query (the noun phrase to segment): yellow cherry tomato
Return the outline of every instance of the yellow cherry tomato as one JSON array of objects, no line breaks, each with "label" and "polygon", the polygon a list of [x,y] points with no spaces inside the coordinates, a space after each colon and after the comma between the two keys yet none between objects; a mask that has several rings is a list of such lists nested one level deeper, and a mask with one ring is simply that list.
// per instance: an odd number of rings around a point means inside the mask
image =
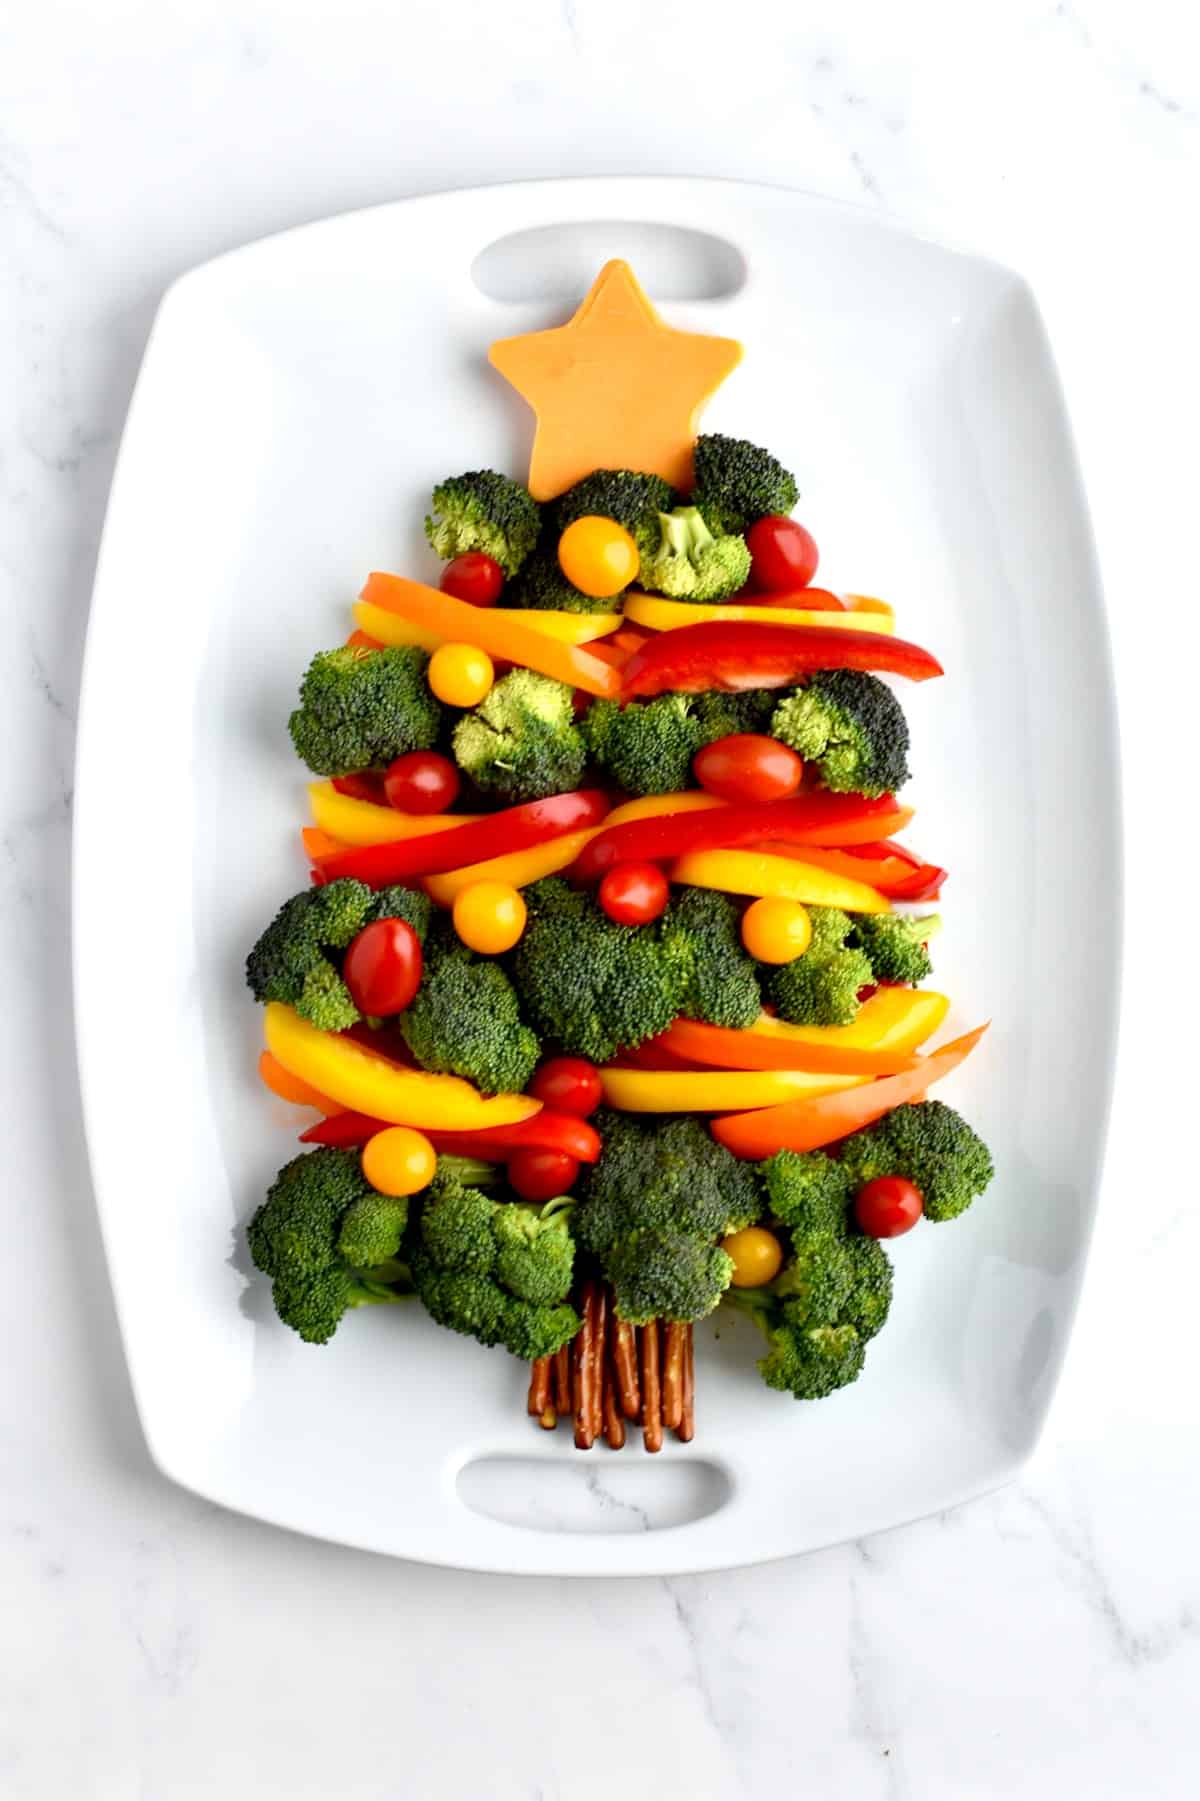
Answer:
[{"label": "yellow cherry tomato", "polygon": [[428,672],[429,686],[437,698],[446,704],[462,708],[473,707],[483,700],[491,690],[495,677],[493,662],[487,652],[472,645],[451,642],[440,645],[431,656]]},{"label": "yellow cherry tomato", "polygon": [[732,1286],[742,1288],[759,1287],[773,1280],[782,1265],[783,1251],[779,1240],[771,1231],[759,1226],[751,1226],[726,1237],[721,1241],[721,1246],[733,1261]]},{"label": "yellow cherry tomato", "polygon": [[639,553],[635,542],[629,533],[613,519],[589,514],[576,520],[561,534],[558,545],[558,561],[567,580],[590,597],[605,598],[621,593],[636,577],[639,569]]},{"label": "yellow cherry tomato", "polygon": [[811,940],[811,921],[805,907],[797,901],[780,897],[765,897],[754,901],[743,916],[741,930],[743,944],[750,955],[763,962],[774,965],[786,964],[805,952]]},{"label": "yellow cherry tomato", "polygon": [[382,1194],[395,1197],[413,1195],[430,1184],[436,1169],[436,1153],[428,1138],[414,1128],[394,1126],[375,1134],[363,1149],[361,1163],[364,1176],[373,1189]]},{"label": "yellow cherry tomato", "polygon": [[452,909],[453,922],[460,939],[470,948],[482,954],[499,954],[512,948],[521,936],[526,922],[526,904],[518,888],[504,881],[481,880],[466,887],[454,897]]}]

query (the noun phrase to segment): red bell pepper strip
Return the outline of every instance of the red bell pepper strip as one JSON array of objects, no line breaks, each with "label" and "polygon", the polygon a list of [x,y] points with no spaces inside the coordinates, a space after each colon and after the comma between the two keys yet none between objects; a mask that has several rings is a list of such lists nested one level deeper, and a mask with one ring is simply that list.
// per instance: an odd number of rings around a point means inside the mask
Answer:
[{"label": "red bell pepper strip", "polygon": [[609,809],[609,800],[600,790],[578,790],[513,807],[456,828],[399,841],[350,849],[320,860],[317,868],[327,882],[348,876],[377,887],[405,882],[422,875],[442,873],[538,845],[553,838],[599,824]]},{"label": "red bell pepper strip", "polygon": [[845,847],[849,854],[855,858],[872,860],[895,857],[908,866],[910,875],[886,888],[875,877],[864,877],[893,898],[915,901],[939,898],[941,886],[948,877],[948,871],[927,863],[911,850],[892,839],[883,842]]},{"label": "red bell pepper strip", "polygon": [[346,796],[380,805],[388,805],[382,780],[379,776],[368,772],[334,776],[330,785],[339,793]]},{"label": "red bell pepper strip", "polygon": [[648,697],[669,691],[699,692],[715,689],[729,691],[786,686],[811,673],[826,669],[844,669],[895,674],[919,681],[945,673],[933,655],[911,643],[884,634],[756,622],[716,621],[663,632],[631,657],[623,673],[622,698]]},{"label": "red bell pepper strip", "polygon": [[[579,1162],[597,1162],[603,1145],[597,1132],[587,1121],[543,1108],[538,1114],[514,1126],[472,1131],[428,1130],[423,1133],[440,1153],[502,1162],[520,1148],[559,1150]],[[349,1110],[319,1121],[301,1134],[301,1142],[342,1147],[359,1147],[388,1126],[386,1122]]]},{"label": "red bell pepper strip", "polygon": [[377,1133],[388,1129],[388,1123],[355,1111],[346,1110],[327,1117],[300,1134],[300,1142],[340,1148],[358,1148],[365,1144]]},{"label": "red bell pepper strip", "polygon": [[786,1102],[776,1106],[720,1116],[709,1123],[713,1137],[741,1159],[762,1160],[782,1149],[804,1152],[825,1147],[873,1122],[897,1106],[916,1100],[935,1082],[952,1072],[970,1053],[987,1029],[985,1025],[920,1059],[916,1068],[859,1087],[811,1099]]},{"label": "red bell pepper strip", "polygon": [[881,830],[896,829],[912,815],[889,794],[877,798],[815,791],[782,800],[741,807],[730,806],[655,816],[617,825],[598,834],[582,851],[572,871],[580,881],[595,881],[618,862],[670,860],[692,851],[732,848],[761,841],[798,844],[837,845],[868,834],[877,838]]},{"label": "red bell pepper strip", "polygon": [[[936,897],[947,876],[946,870],[930,865],[914,864],[904,858],[885,855],[878,858],[862,858],[856,848],[832,849],[808,847],[771,847],[776,854],[791,855],[840,875],[868,883],[878,891],[894,899],[917,900]],[[888,847],[884,844],[875,847],[885,853]]]}]

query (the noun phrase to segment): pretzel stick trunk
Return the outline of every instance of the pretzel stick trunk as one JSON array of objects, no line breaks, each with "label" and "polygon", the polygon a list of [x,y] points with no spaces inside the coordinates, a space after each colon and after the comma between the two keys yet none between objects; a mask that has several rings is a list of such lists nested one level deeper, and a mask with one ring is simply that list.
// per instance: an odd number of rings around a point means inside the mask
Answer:
[{"label": "pretzel stick trunk", "polygon": [[572,1405],[571,1388],[571,1343],[564,1345],[555,1353],[552,1364],[553,1406],[559,1416],[570,1415]]},{"label": "pretzel stick trunk", "polygon": [[606,1442],[611,1449],[618,1450],[624,1447],[626,1439],[626,1428],[619,1401],[615,1362],[615,1331],[610,1329],[609,1354],[604,1358],[602,1394],[603,1429]]},{"label": "pretzel stick trunk", "polygon": [[594,1287],[591,1363],[588,1388],[590,1409],[588,1421],[593,1441],[602,1435],[604,1422],[603,1405],[604,1372],[607,1366],[606,1352],[608,1308],[607,1288],[599,1281]]},{"label": "pretzel stick trunk", "polygon": [[527,1406],[529,1415],[541,1417],[550,1405],[550,1386],[551,1360],[547,1357],[532,1360],[530,1367],[530,1377]]},{"label": "pretzel stick trunk", "polygon": [[681,1442],[688,1443],[693,1439],[695,1431],[695,1385],[694,1330],[690,1322],[686,1328],[686,1333],[683,1360],[682,1409],[677,1435]]},{"label": "pretzel stick trunk", "polygon": [[682,1421],[684,1352],[687,1328],[683,1322],[671,1321],[666,1325],[662,1364],[662,1417],[664,1427],[677,1431]]},{"label": "pretzel stick trunk", "polygon": [[595,1283],[590,1279],[584,1283],[580,1299],[581,1327],[572,1344],[572,1401],[575,1425],[575,1444],[578,1449],[590,1449],[594,1442],[591,1379],[595,1322]]},{"label": "pretzel stick trunk", "polygon": [[612,1323],[614,1373],[622,1415],[628,1420],[638,1420],[641,1412],[641,1402],[636,1333],[632,1326],[614,1316]]},{"label": "pretzel stick trunk", "polygon": [[663,1428],[661,1406],[659,1326],[656,1320],[638,1331],[641,1355],[641,1381],[643,1401],[643,1437],[644,1449],[651,1454],[661,1450],[663,1442]]}]

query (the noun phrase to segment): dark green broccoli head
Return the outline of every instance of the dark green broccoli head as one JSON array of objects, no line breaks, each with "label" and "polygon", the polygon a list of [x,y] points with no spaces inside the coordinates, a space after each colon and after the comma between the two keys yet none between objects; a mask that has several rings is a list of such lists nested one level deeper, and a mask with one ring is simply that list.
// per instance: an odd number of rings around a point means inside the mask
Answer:
[{"label": "dark green broccoli head", "polygon": [[692,785],[692,760],[702,747],[732,733],[760,730],[771,712],[772,698],[761,690],[738,693],[666,693],[645,702],[633,701],[623,706],[608,700],[595,700],[579,724],[592,757],[627,792],[636,796],[675,792]]},{"label": "dark green broccoli head", "polygon": [[576,614],[607,613],[620,610],[621,600],[619,596],[595,597],[585,594],[568,581],[559,564],[556,547],[542,545],[523,565],[518,576],[505,586],[499,605],[527,609],[563,611]]},{"label": "dark green broccoli head", "polygon": [[875,983],[918,983],[930,975],[932,966],[927,943],[940,927],[940,918],[935,915],[916,917],[898,913],[859,916],[855,917],[852,942],[867,956]]},{"label": "dark green broccoli head", "polygon": [[408,1213],[408,1197],[394,1197],[371,1191],[351,1203],[341,1220],[337,1243],[338,1252],[348,1265],[357,1268],[374,1268],[398,1256],[407,1223]]},{"label": "dark green broccoli head", "polygon": [[897,790],[908,780],[909,729],[900,703],[888,685],[872,674],[842,669],[818,672],[802,687],[788,693],[774,707],[769,731],[818,770],[827,789],[839,792],[857,792],[873,797]]},{"label": "dark green broccoli head", "polygon": [[855,1189],[879,1176],[900,1176],[912,1182],[922,1193],[925,1218],[938,1222],[957,1217],[986,1189],[995,1171],[989,1148],[953,1108],[934,1099],[895,1108],[881,1120],[844,1140],[838,1148],[840,1162]]},{"label": "dark green broccoli head", "polygon": [[845,1232],[851,1196],[851,1182],[841,1163],[821,1151],[798,1153],[785,1150],[777,1153],[760,1166],[769,1212],[800,1236],[839,1235]]},{"label": "dark green broccoli head", "polygon": [[849,1291],[841,1315],[842,1320],[853,1325],[865,1342],[880,1330],[889,1313],[893,1289],[893,1268],[881,1243],[874,1238],[852,1233],[843,1244],[843,1255],[849,1271]]},{"label": "dark green broccoli head", "polygon": [[675,599],[699,603],[718,603],[737,593],[750,578],[751,556],[744,538],[736,534],[713,535],[698,508],[690,506],[658,514],[660,533],[657,546],[642,558],[639,580],[642,587]]},{"label": "dark green broccoli head", "polygon": [[493,471],[475,471],[445,480],[433,490],[432,501],[433,513],[425,519],[426,534],[437,555],[446,560],[469,551],[480,551],[492,557],[511,578],[536,546],[541,524],[540,510],[526,489],[508,477]]},{"label": "dark green broccoli head", "polygon": [[461,769],[481,790],[510,804],[535,800],[577,788],[586,760],[585,742],[574,724],[573,691],[566,685],[529,669],[517,668],[497,682],[480,705],[460,717],[453,734],[454,757]]},{"label": "dark green broccoli head", "polygon": [[657,549],[661,538],[658,515],[671,511],[678,499],[669,484],[661,477],[622,470],[597,470],[569,489],[554,503],[553,522],[557,535],[582,516],[599,516],[613,519],[632,535],[642,557],[651,557]]},{"label": "dark green broccoli head", "polygon": [[615,1244],[642,1232],[683,1233],[713,1240],[753,1223],[760,1211],[759,1187],[754,1167],[732,1156],[711,1137],[703,1123],[691,1115],[639,1116],[603,1109],[594,1118],[605,1148],[599,1161],[581,1172],[573,1226],[580,1243],[602,1255]]},{"label": "dark green broccoli head", "polygon": [[398,1017],[398,1024],[410,1051],[425,1071],[449,1073],[464,1077],[486,1093],[521,1092],[532,1075],[540,1052],[537,1036],[522,1022],[517,994],[500,964],[492,958],[478,956],[461,943],[448,925],[441,924],[430,935],[425,952],[421,984],[408,1010]]},{"label": "dark green broccoli head", "polygon": [[496,1275],[503,1287],[520,1300],[541,1304],[561,1301],[570,1290],[574,1261],[574,1243],[570,1222],[571,1208],[551,1202],[543,1206],[508,1203],[497,1208],[492,1217],[492,1230],[496,1248]]},{"label": "dark green broccoli head", "polygon": [[643,1230],[608,1247],[602,1258],[604,1273],[613,1289],[616,1314],[628,1324],[643,1325],[655,1320],[696,1321],[712,1312],[729,1286],[733,1269],[732,1258],[714,1242],[699,1235]]},{"label": "dark green broccoli head", "polygon": [[822,1326],[796,1330],[782,1322],[767,1327],[768,1353],[757,1365],[767,1387],[789,1393],[798,1399],[820,1399],[855,1381],[862,1372],[865,1358],[865,1343],[852,1325]]},{"label": "dark green broccoli head", "polygon": [[694,715],[701,727],[704,745],[729,735],[764,731],[774,706],[774,697],[771,691],[750,689],[736,692],[709,691],[687,697],[693,702]]},{"label": "dark green broccoli head", "polygon": [[730,1028],[748,1027],[762,1011],[756,963],[745,951],[740,934],[741,911],[728,896],[714,890],[684,887],[673,890],[673,898],[659,925],[663,943],[676,943],[690,968],[680,1003],[680,1013],[688,1018]]},{"label": "dark green broccoli head", "polygon": [[382,918],[403,917],[423,939],[432,907],[427,896],[408,889],[390,888],[373,893],[366,885],[348,878],[305,890],[288,900],[252,948],[246,963],[247,982],[257,1001],[283,1001],[321,1030],[340,1031],[357,1022],[361,1016],[340,973],[341,954],[364,926]]},{"label": "dark green broccoli head", "polygon": [[339,776],[385,765],[411,750],[432,748],[438,739],[443,713],[426,680],[428,654],[415,646],[369,650],[347,646],[316,655],[302,680],[299,706],[290,716],[289,729],[296,752],[313,772],[328,776]]},{"label": "dark green broccoli head", "polygon": [[[399,919],[408,924],[423,946],[426,939],[433,914],[433,904],[428,895],[422,891],[398,885],[375,890],[372,918],[376,920]],[[339,884],[330,884],[318,892],[328,892],[328,888]]]},{"label": "dark green broccoli head", "polygon": [[807,951],[789,963],[767,969],[763,977],[766,994],[784,1020],[799,1025],[843,1025],[851,1023],[858,1012],[860,990],[874,983],[872,966],[863,950],[855,947],[851,936],[855,923],[840,909],[814,907],[808,908],[813,934]]},{"label": "dark green broccoli head", "polygon": [[719,434],[702,434],[696,441],[694,456],[695,481],[693,499],[713,531],[741,533],[758,519],[768,515],[789,515],[800,495],[795,478],[769,452],[746,441]]}]

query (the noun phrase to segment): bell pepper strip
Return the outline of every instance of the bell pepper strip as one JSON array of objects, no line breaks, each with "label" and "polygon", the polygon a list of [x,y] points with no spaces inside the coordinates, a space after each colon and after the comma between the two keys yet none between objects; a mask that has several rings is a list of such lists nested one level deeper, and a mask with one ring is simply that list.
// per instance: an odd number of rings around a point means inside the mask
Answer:
[{"label": "bell pepper strip", "polygon": [[598,826],[608,811],[608,799],[600,790],[576,790],[503,810],[442,831],[427,832],[392,843],[378,842],[323,859],[318,868],[325,881],[351,876],[376,887],[411,881],[414,877],[441,873],[544,844],[549,840]]},{"label": "bell pepper strip", "polygon": [[270,1002],[264,1010],[264,1030],[267,1047],[286,1070],[329,1097],[342,1109],[353,1109],[396,1125],[464,1130],[512,1124],[542,1110],[540,1103],[526,1095],[506,1093],[487,1098],[462,1078],[405,1069],[346,1035],[319,1031],[283,1003]]},{"label": "bell pepper strip", "polygon": [[422,878],[422,885],[436,904],[449,908],[462,890],[480,881],[498,881],[519,889],[547,876],[558,873],[574,863],[593,835],[591,830],[563,835],[542,845],[504,855],[443,873],[433,874]]},{"label": "bell pepper strip", "polygon": [[316,1123],[300,1134],[300,1142],[340,1148],[360,1148],[379,1132],[389,1129],[387,1122],[350,1110],[341,1110]]},{"label": "bell pepper strip", "polygon": [[599,1071],[606,1104],[619,1110],[644,1113],[721,1112],[732,1107],[773,1110],[775,1104],[825,1096],[871,1081],[870,1075],[832,1074],[792,1070],[738,1071],[706,1069],[698,1071],[649,1070],[608,1065]]},{"label": "bell pepper strip", "polygon": [[314,862],[322,858],[335,855],[350,847],[345,842],[316,827],[303,827],[300,834],[305,854]]},{"label": "bell pepper strip", "polygon": [[[567,644],[580,645],[607,638],[621,627],[622,616],[619,612],[576,614],[554,609],[506,609],[502,610],[506,619]],[[379,606],[361,600],[353,605],[353,614],[361,629],[353,636],[366,639],[368,648],[414,644],[432,651],[448,640],[446,634],[409,621]]]},{"label": "bell pepper strip", "polygon": [[841,632],[872,633],[891,633],[894,629],[892,621],[881,616],[843,610],[840,602],[831,597],[832,605],[805,607],[802,595],[793,596],[794,605],[756,603],[753,599],[716,604],[700,604],[676,601],[636,593],[628,596],[625,603],[626,617],[654,632],[662,633],[711,622],[745,622],[802,627],[818,627]]},{"label": "bell pepper strip", "polygon": [[738,604],[816,611],[847,611],[846,602],[838,595],[829,590],[811,587],[802,589],[774,590],[759,594],[749,590],[735,598]]},{"label": "bell pepper strip", "polygon": [[[671,1027],[641,1048],[658,1056],[672,1055],[686,1061],[735,1070],[804,1069],[820,1072],[875,1075],[896,1073],[916,1065],[914,1049],[901,1045],[877,1048],[832,1043],[814,1044],[797,1035],[804,1028],[791,1028],[778,1021],[781,1030],[776,1034],[750,1029],[738,1030],[680,1018]],[[920,997],[943,1000],[930,1033],[947,1010],[943,997]],[[832,1035],[847,1028],[815,1028]],[[894,990],[909,996],[916,991]]]},{"label": "bell pepper strip", "polygon": [[862,1003],[852,1023],[846,1026],[797,1026],[765,1012],[746,1030],[748,1035],[764,1041],[782,1042],[794,1047],[795,1061],[792,1067],[808,1067],[809,1052],[850,1048],[885,1051],[890,1054],[913,1052],[940,1028],[950,1007],[948,997],[931,990],[917,990],[901,985],[883,985]]},{"label": "bell pepper strip", "polygon": [[845,669],[892,674],[919,681],[945,673],[934,656],[914,644],[874,631],[845,631],[824,623],[815,627],[723,619],[661,633],[628,660],[621,688],[622,698],[649,697],[668,691],[736,691],[786,686],[821,669]]},{"label": "bell pepper strip", "polygon": [[466,1132],[435,1130],[427,1133],[436,1150],[444,1154],[479,1158],[485,1161],[504,1161],[520,1149],[544,1149],[560,1151],[579,1162],[596,1163],[602,1153],[602,1141],[595,1127],[588,1121],[544,1107],[541,1112],[513,1125]]},{"label": "bell pepper strip", "polygon": [[437,634],[441,640],[471,644],[495,657],[529,668],[594,695],[616,697],[622,688],[618,672],[576,645],[561,643],[541,631],[514,621],[506,609],[476,607],[421,583],[377,571],[369,576],[360,600]]},{"label": "bell pepper strip", "polygon": [[[781,846],[776,854],[796,857],[805,862],[856,880],[862,880],[892,899],[915,900],[936,898],[947,875],[946,870],[930,865],[913,865],[900,857],[887,855],[876,858],[863,858],[849,848],[839,850],[816,847],[789,848]],[[875,848],[886,851],[886,844]]]},{"label": "bell pepper strip", "polygon": [[[667,1043],[668,1034],[664,1033],[635,1047],[625,1047],[618,1051],[614,1059],[614,1067],[656,1071],[691,1071],[712,1066],[712,1059],[695,1059],[676,1053]],[[793,1068],[794,1064],[761,1066]],[[730,1067],[749,1068],[749,1064]]]},{"label": "bell pepper strip", "polygon": [[875,839],[883,832],[902,829],[914,816],[889,794],[873,799],[864,796],[814,791],[783,800],[734,807],[697,795],[683,808],[684,794],[651,797],[672,805],[659,813],[634,816],[624,807],[616,808],[581,856],[576,876],[583,881],[597,880],[620,861],[665,861],[691,852],[770,842],[837,847],[861,838]]},{"label": "bell pepper strip", "polygon": [[671,882],[753,897],[777,896],[817,906],[840,908],[848,912],[877,913],[891,911],[888,899],[866,883],[837,875],[814,864],[743,848],[691,852],[676,860],[668,871]]},{"label": "bell pepper strip", "polygon": [[339,795],[382,806],[387,805],[383,776],[375,771],[364,771],[331,777],[330,784]]},{"label": "bell pepper strip", "polygon": [[309,1107],[327,1115],[335,1113],[339,1110],[338,1103],[305,1081],[292,1074],[269,1050],[263,1049],[258,1060],[258,1072],[263,1083],[274,1095],[292,1104]]},{"label": "bell pepper strip", "polygon": [[729,1114],[709,1122],[713,1137],[739,1158],[762,1160],[783,1149],[804,1152],[823,1148],[874,1122],[897,1106],[917,1100],[928,1088],[963,1063],[987,1029],[985,1025],[922,1058],[917,1068],[873,1081],[850,1092],[832,1093],[754,1111]]},{"label": "bell pepper strip", "polygon": [[480,815],[450,813],[423,815],[406,814],[387,805],[353,797],[338,791],[331,782],[315,782],[308,786],[310,808],[315,825],[347,846],[368,846],[450,831],[474,823]]},{"label": "bell pepper strip", "polygon": [[368,632],[362,629],[354,629],[345,640],[345,647],[370,651],[375,651],[385,647],[383,641],[374,637]]},{"label": "bell pepper strip", "polygon": [[874,614],[894,621],[895,613],[891,604],[876,597],[847,592],[842,597],[849,608],[858,612]]}]

